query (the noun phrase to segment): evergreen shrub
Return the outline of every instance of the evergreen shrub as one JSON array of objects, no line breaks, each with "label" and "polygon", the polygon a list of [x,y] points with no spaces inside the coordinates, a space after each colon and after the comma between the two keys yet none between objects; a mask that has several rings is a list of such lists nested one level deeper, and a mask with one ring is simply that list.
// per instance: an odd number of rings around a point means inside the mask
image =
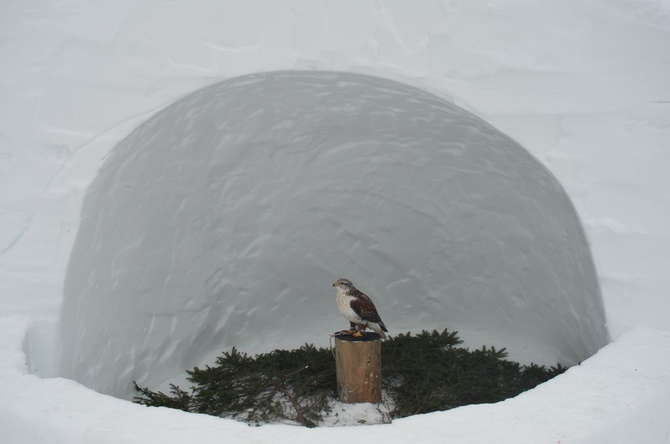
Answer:
[{"label": "evergreen shrub", "polygon": [[[133,401],[148,406],[161,406],[225,417],[230,417],[254,424],[290,420],[312,428],[318,425],[337,397],[337,388],[333,350],[307,344],[296,350],[277,350],[251,357],[235,348],[217,358],[215,366],[187,370],[191,391],[186,391],[175,385],[170,385],[170,395],[134,384],[139,394]],[[560,364],[548,368],[534,364],[524,365],[508,360],[505,349],[486,348],[471,350],[457,346],[462,343],[455,332],[445,331],[439,331],[401,334],[382,342],[382,383],[385,394],[385,402],[391,406],[391,417],[396,418],[448,409],[470,404],[497,402],[517,395],[565,371]]]}]

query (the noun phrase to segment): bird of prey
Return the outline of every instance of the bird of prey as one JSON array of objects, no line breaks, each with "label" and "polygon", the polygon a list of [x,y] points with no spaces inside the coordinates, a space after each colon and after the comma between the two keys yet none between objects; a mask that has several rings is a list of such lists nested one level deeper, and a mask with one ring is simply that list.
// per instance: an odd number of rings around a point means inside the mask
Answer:
[{"label": "bird of prey", "polygon": [[355,337],[359,338],[363,336],[363,332],[368,327],[378,334],[382,339],[386,339],[385,332],[389,332],[381,319],[374,304],[370,298],[355,287],[349,279],[339,279],[332,284],[337,290],[337,294],[336,298],[338,307],[341,313],[350,323],[350,333]]}]

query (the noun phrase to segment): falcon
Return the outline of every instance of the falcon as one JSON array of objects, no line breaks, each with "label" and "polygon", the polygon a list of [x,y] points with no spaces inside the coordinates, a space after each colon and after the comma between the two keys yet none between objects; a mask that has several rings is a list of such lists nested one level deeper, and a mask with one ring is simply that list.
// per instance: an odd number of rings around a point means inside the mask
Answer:
[{"label": "falcon", "polygon": [[382,339],[386,339],[385,332],[389,332],[381,319],[373,302],[368,296],[357,289],[349,279],[339,279],[331,285],[337,288],[337,294],[336,299],[339,310],[344,317],[350,322],[350,333],[355,337],[359,338],[363,336],[363,332],[368,327],[378,334]]}]

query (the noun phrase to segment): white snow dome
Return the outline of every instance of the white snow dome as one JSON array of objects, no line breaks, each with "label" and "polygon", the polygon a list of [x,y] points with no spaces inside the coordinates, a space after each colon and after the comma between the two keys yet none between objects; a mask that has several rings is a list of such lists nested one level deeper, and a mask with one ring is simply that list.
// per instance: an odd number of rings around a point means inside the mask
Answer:
[{"label": "white snow dome", "polygon": [[247,75],[223,81],[180,99],[144,123],[113,150],[85,196],[81,223],[67,272],[61,321],[62,337],[61,374],[102,392],[124,398],[132,396],[132,381],[155,387],[233,347],[253,352],[313,343],[327,346],[330,333],[348,326],[336,310],[332,281],[347,276],[363,291],[371,295],[392,334],[425,329],[457,329],[468,345],[506,346],[512,358],[526,362],[575,364],[593,354],[608,341],[603,306],[589,247],[574,208],[558,181],[520,145],[477,117],[439,97],[395,81],[353,73],[286,71]]}]

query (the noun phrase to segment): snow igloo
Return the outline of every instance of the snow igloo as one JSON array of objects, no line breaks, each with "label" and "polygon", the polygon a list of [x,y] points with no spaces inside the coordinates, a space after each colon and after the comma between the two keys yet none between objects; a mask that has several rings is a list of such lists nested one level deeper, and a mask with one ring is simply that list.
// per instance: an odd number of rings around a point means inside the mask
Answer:
[{"label": "snow igloo", "polygon": [[165,384],[196,364],[211,363],[220,352],[234,346],[252,352],[298,346],[306,342],[327,346],[330,333],[346,326],[336,310],[331,282],[345,276],[374,298],[391,334],[426,329],[457,329],[468,346],[506,346],[512,357],[523,362],[575,364],[590,356],[608,342],[603,305],[589,247],[572,203],[553,175],[516,142],[471,113],[436,95],[395,81],[360,74],[318,71],[284,71],[245,75],[211,85],[169,105],[126,137],[111,153],[86,193],[79,229],[67,271],[61,320],[61,373],[100,392],[123,398],[132,396],[132,380],[151,387]]}]

